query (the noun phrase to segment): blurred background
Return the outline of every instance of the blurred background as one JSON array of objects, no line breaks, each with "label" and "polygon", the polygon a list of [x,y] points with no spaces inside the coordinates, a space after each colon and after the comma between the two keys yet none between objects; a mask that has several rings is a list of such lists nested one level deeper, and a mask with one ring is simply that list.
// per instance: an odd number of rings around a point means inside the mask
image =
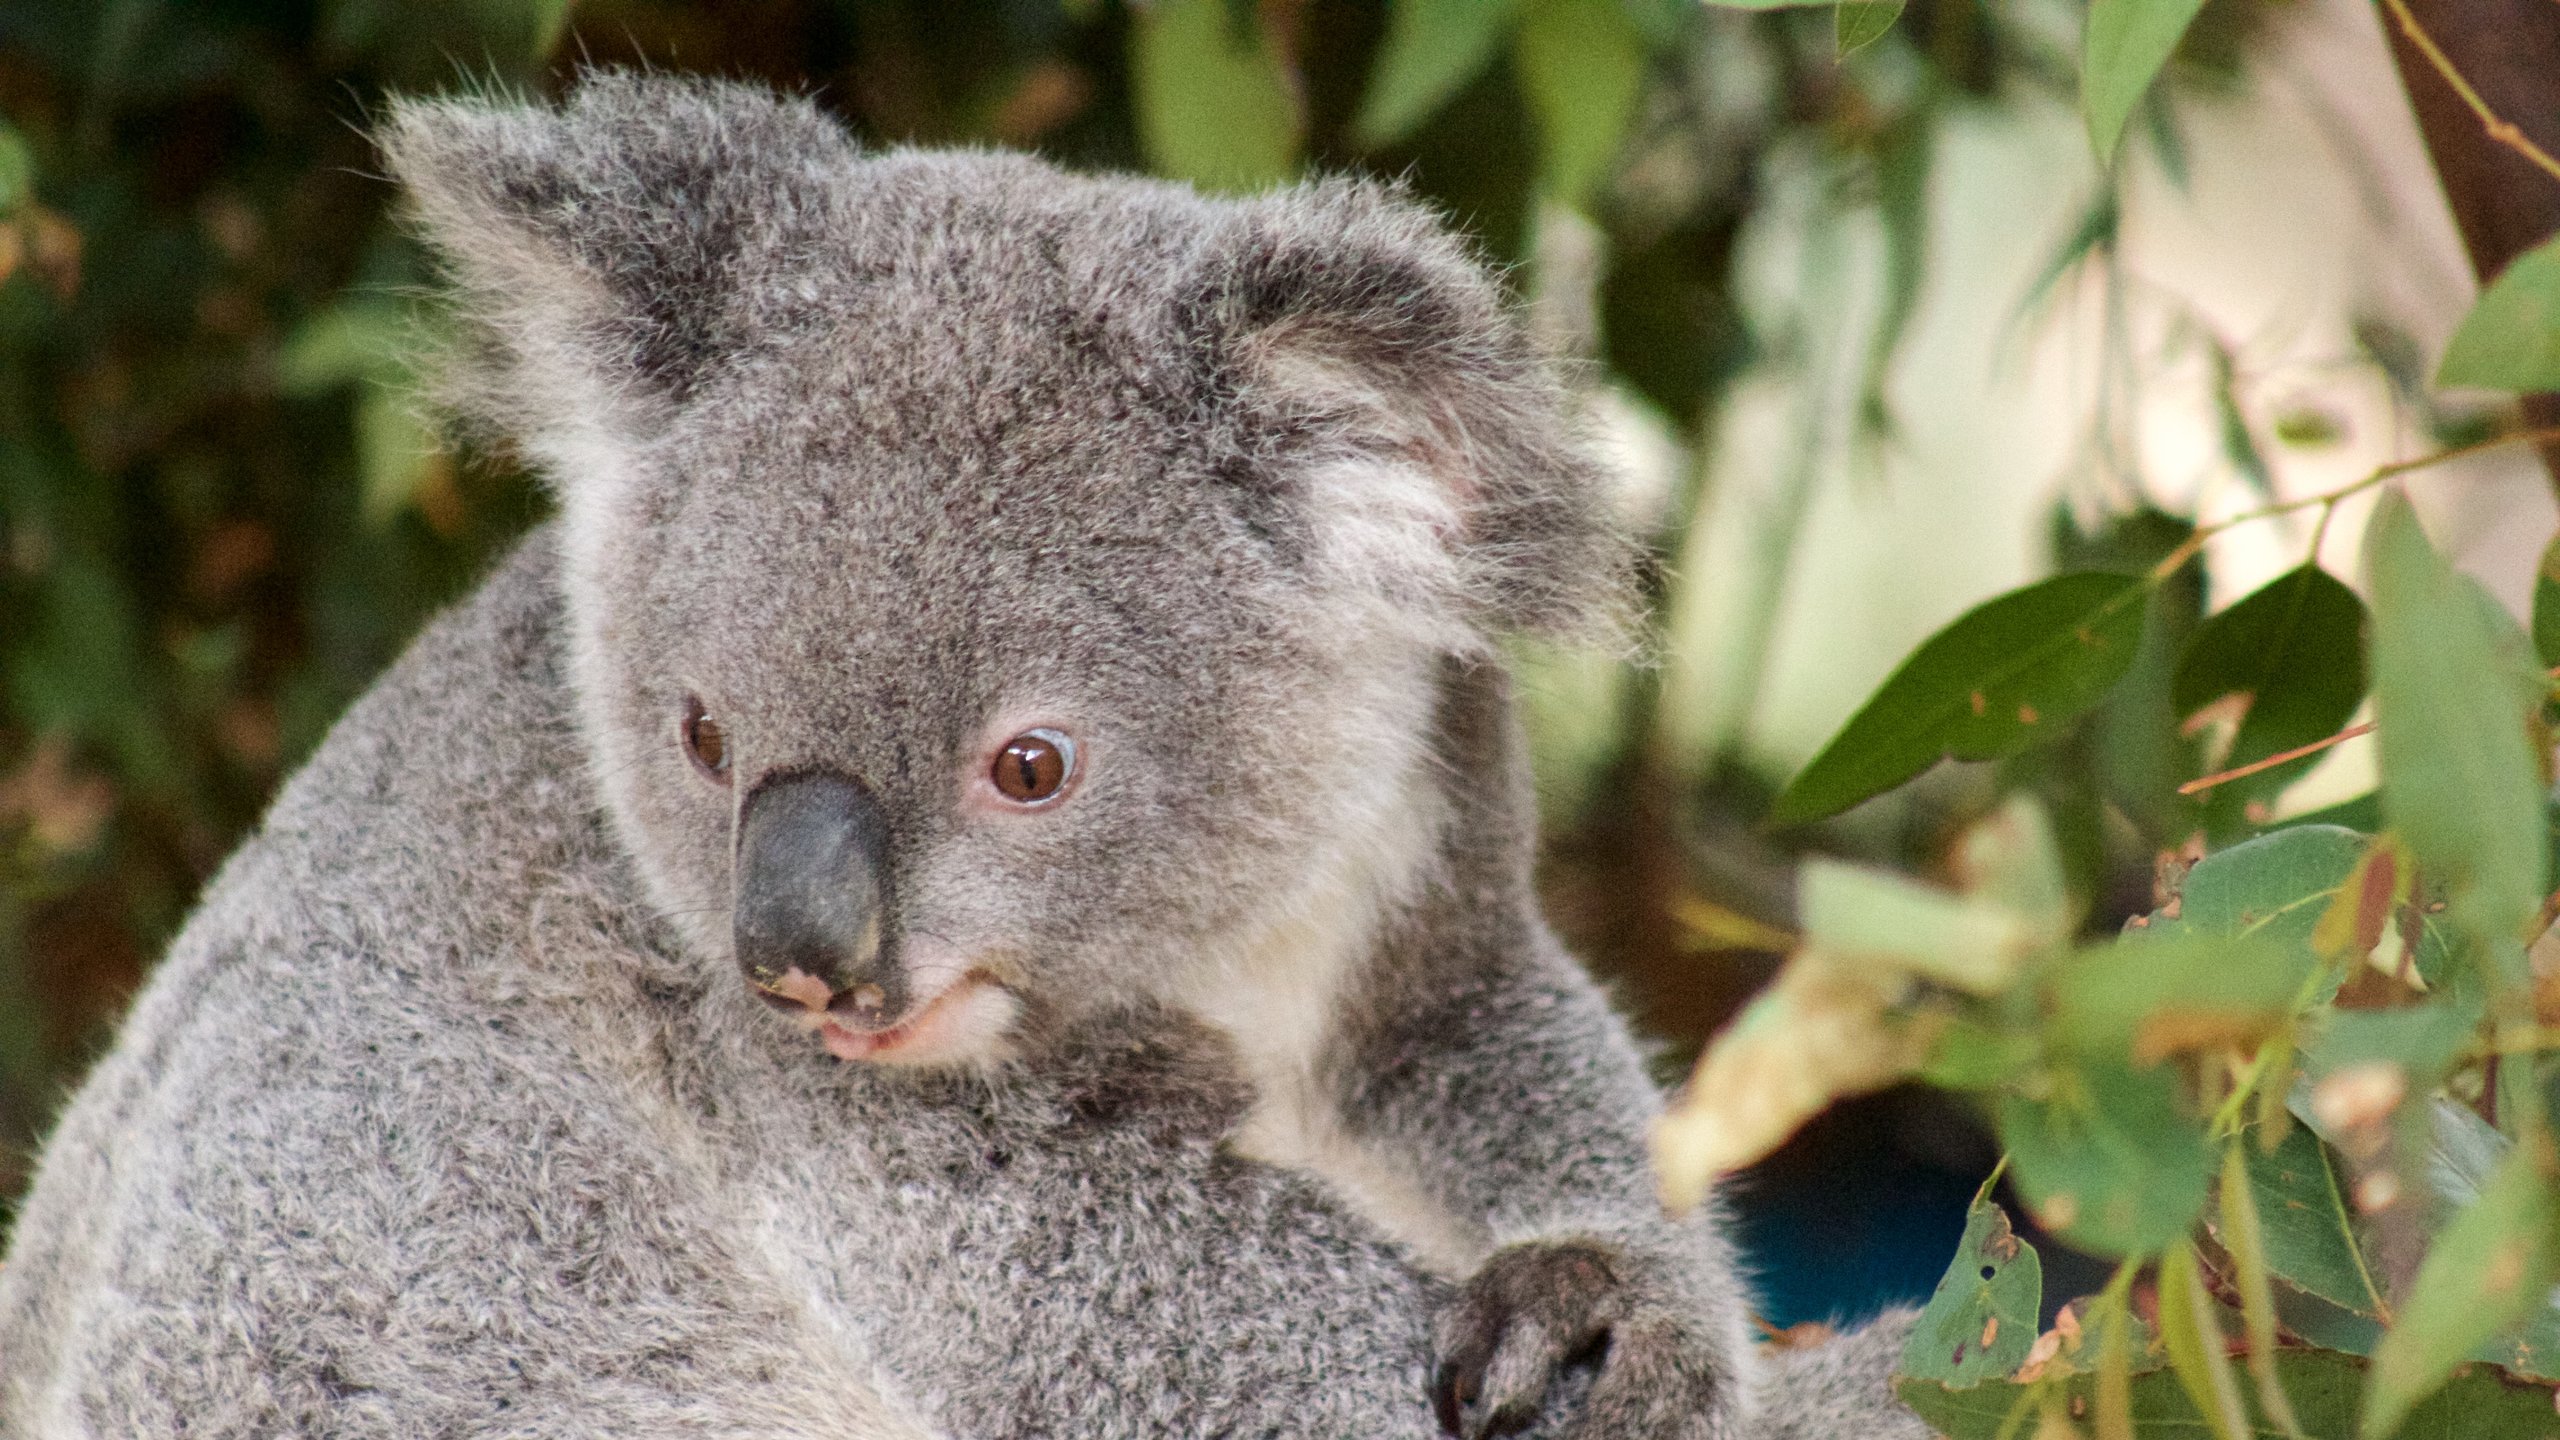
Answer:
[{"label": "blurred background", "polygon": [[[36,1139],[207,878],[340,709],[547,504],[506,457],[456,450],[414,406],[405,361],[437,321],[425,268],[363,137],[381,95],[469,86],[555,94],[586,67],[631,64],[759,79],[813,95],[871,142],[1029,146],[1076,166],[1153,171],[1231,189],[1332,169],[1402,176],[1502,265],[1536,325],[1580,370],[1654,557],[1646,654],[1522,653],[1551,839],[1545,878],[1559,922],[1660,1044],[1666,1081],[1769,972],[1791,922],[1791,861],[1810,848],[1934,874],[1947,839],[2005,786],[2036,790],[2060,820],[2096,932],[2149,905],[2155,855],[2368,789],[2355,745],[2214,807],[2175,795],[2210,737],[2184,733],[2168,703],[2168,656],[2198,615],[2317,552],[2352,577],[2361,512],[2247,527],[2215,541],[2206,578],[2160,606],[2135,676],[2092,722],[2003,767],[1952,766],[1812,832],[1766,832],[1766,802],[1912,645],[1977,601],[2062,566],[2148,566],[2205,519],[2350,480],[2378,463],[2492,433],[2508,416],[2428,394],[2423,377],[2475,285],[2374,11],[2359,0],[2210,0],[2110,170],[2099,166],[2074,109],[2081,8],[2074,0],[1916,0],[1863,48],[1829,9],[1747,12],[1656,0],[0,0],[0,1207],[23,1187]],[[1842,1106],[1733,1188],[1774,1323],[1862,1311],[1929,1290],[1995,1152],[1971,1115],[1914,1090]],[[2460,464],[2418,494],[2439,537],[2517,603],[2555,516],[2530,454]]]}]

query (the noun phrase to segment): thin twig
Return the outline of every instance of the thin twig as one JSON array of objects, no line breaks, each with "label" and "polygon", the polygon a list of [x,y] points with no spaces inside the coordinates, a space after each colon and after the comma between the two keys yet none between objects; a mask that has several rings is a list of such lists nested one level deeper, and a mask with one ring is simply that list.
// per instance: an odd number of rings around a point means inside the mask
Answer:
[{"label": "thin twig", "polygon": [[2404,474],[2510,445],[2525,444],[2536,446],[2560,442],[2560,426],[2541,429],[2510,431],[2484,440],[2377,467],[2363,477],[2335,489],[2267,505],[2200,528],[2153,567],[2147,578],[2154,583],[2164,582],[2216,536],[2237,526],[2316,506],[2328,506]]},{"label": "thin twig", "polygon": [[2404,0],[2383,0],[2411,44],[2417,48],[2480,120],[2490,140],[2514,150],[2554,177],[2560,180],[2560,162],[2536,145],[2517,125],[2500,117],[2468,82],[2422,26]]},{"label": "thin twig", "polygon": [[2247,777],[2321,751],[2375,730],[2374,722],[2361,723],[2309,744],[2291,749],[2246,765],[2215,773],[2184,783],[2177,788],[2180,795],[2193,795],[2231,781]]}]

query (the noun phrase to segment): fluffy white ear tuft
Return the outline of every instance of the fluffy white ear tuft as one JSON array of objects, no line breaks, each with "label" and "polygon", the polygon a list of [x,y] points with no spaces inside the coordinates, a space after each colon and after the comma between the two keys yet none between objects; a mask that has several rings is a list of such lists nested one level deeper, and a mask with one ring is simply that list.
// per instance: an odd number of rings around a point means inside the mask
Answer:
[{"label": "fluffy white ear tuft", "polygon": [[376,135],[391,172],[408,188],[420,232],[446,260],[464,304],[470,339],[448,366],[448,397],[460,413],[527,447],[566,493],[581,484],[599,445],[644,436],[769,320],[754,307],[779,288],[755,283],[784,265],[795,244],[842,202],[841,170],[855,154],[849,138],[811,105],[743,86],[608,73],[585,81],[561,108],[479,98],[396,101]]},{"label": "fluffy white ear tuft", "polygon": [[1506,307],[1494,279],[1418,204],[1377,184],[1333,180],[1281,193],[1245,209],[1209,247],[1185,323],[1222,372],[1218,385],[1241,415],[1239,445],[1255,470],[1279,477],[1320,564],[1336,579],[1362,581],[1456,648],[1478,648],[1499,632],[1593,629],[1620,621],[1635,569],[1609,477],[1584,441],[1562,382]]}]

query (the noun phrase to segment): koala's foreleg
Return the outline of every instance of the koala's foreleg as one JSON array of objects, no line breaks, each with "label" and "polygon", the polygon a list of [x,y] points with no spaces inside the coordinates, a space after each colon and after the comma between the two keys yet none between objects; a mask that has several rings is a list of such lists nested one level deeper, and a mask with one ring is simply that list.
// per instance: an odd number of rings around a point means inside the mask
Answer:
[{"label": "koala's foreleg", "polygon": [[1480,1261],[1438,1321],[1435,1399],[1445,1430],[1471,1439],[1514,1428],[1548,1404],[1550,1387],[1569,1367],[1596,1360],[1597,1372],[1564,1434],[1581,1440],[1738,1437],[1752,1399],[1745,1305],[1731,1253],[1710,1211],[1675,1221],[1659,1207],[1648,1168],[1645,1129],[1661,1103],[1629,1036],[1596,988],[1528,917],[1519,917],[1513,943],[1443,955],[1429,970],[1438,982],[1404,989],[1418,1001],[1368,1033],[1341,1081],[1341,1123],[1364,1145],[1399,1156],[1422,1191],[1477,1237]]}]

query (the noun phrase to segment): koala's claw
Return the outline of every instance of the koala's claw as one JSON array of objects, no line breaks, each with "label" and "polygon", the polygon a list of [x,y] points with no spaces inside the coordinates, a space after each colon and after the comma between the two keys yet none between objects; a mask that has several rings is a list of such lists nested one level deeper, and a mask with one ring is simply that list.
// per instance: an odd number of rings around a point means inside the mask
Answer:
[{"label": "koala's claw", "polygon": [[1515,1245],[1497,1253],[1472,1277],[1441,1317],[1433,1400],[1443,1433],[1465,1440],[1483,1440],[1518,1432],[1538,1416],[1551,1385],[1571,1364],[1587,1359],[1608,1344],[1620,1282],[1608,1250],[1597,1244],[1560,1242]]},{"label": "koala's claw", "polygon": [[[1537,1434],[1569,1440],[1705,1440],[1724,1431],[1719,1418],[1732,1407],[1726,1378],[1674,1293],[1660,1293],[1640,1259],[1602,1241],[1563,1240],[1519,1243],[1498,1252],[1468,1281],[1440,1318],[1432,1399],[1442,1433],[1463,1440],[1489,1440],[1537,1426]],[[1579,1366],[1594,1371],[1572,1405],[1559,1404],[1558,1383]]]}]

